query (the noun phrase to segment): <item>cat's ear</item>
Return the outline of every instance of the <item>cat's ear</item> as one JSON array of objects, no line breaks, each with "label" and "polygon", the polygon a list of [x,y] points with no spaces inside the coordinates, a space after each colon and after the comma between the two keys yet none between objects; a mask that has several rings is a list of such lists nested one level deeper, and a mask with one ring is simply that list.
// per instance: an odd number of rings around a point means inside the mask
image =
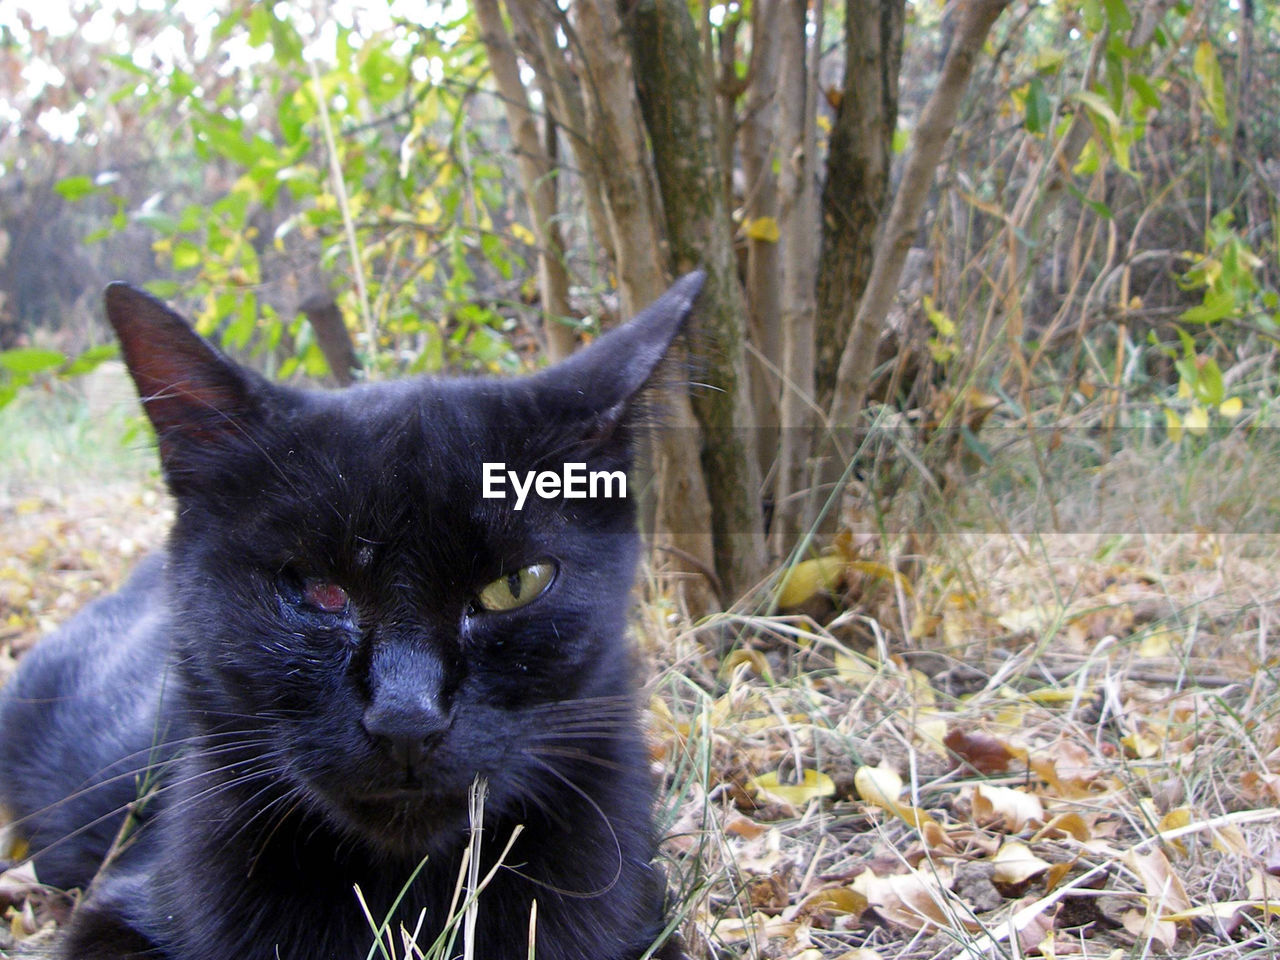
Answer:
[{"label": "cat's ear", "polygon": [[600,413],[625,406],[652,377],[690,313],[705,280],[705,273],[700,270],[685,275],[674,283],[665,293],[630,321],[605,334],[584,349],[539,375],[548,383],[553,383],[566,407],[575,407]]},{"label": "cat's ear", "polygon": [[256,407],[251,383],[245,372],[197,334],[183,318],[152,296],[124,283],[110,283],[105,292],[106,314],[121,343],[124,361],[135,383],[145,411],[156,430],[162,461],[170,471],[180,448],[194,444],[198,446],[218,441],[230,432],[243,429],[243,420]]}]

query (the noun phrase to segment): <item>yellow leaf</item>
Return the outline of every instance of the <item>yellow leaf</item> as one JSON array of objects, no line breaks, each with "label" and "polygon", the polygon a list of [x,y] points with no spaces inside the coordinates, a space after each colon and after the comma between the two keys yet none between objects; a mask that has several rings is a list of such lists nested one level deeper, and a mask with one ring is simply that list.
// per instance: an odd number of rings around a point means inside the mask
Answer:
[{"label": "yellow leaf", "polygon": [[720,679],[726,679],[733,675],[736,669],[744,664],[748,666],[752,672],[766,681],[770,681],[772,676],[767,660],[761,651],[748,648],[739,648],[732,651],[727,655],[722,663],[719,673]]},{"label": "yellow leaf", "polygon": [[1008,610],[998,616],[997,621],[1007,632],[1018,634],[1024,633],[1039,634],[1045,631],[1047,627],[1051,625],[1053,619],[1047,611],[1039,607],[1030,607],[1021,609]]},{"label": "yellow leaf", "polygon": [[1280,916],[1280,903],[1268,900],[1242,900],[1238,901],[1224,901],[1190,908],[1161,915],[1160,920],[1178,922],[1210,917],[1228,921],[1238,912],[1244,910],[1258,910],[1273,916]]},{"label": "yellow leaf", "polygon": [[1197,404],[1193,404],[1185,419],[1185,429],[1194,435],[1202,436],[1207,432],[1209,424],[1207,410]]},{"label": "yellow leaf", "polygon": [[1167,426],[1167,432],[1171,442],[1176,443],[1181,441],[1183,434],[1183,428],[1182,421],[1178,414],[1173,410],[1166,407],[1164,410]]},{"label": "yellow leaf", "polygon": [[1121,743],[1136,757],[1142,759],[1149,759],[1161,755],[1164,742],[1164,738],[1158,734],[1164,732],[1151,729],[1139,729],[1121,738]]},{"label": "yellow leaf", "polygon": [[834,590],[839,582],[845,567],[844,559],[836,555],[830,555],[800,562],[789,569],[784,576],[778,596],[778,605],[783,608],[790,608],[798,606],[806,602],[818,593]]},{"label": "yellow leaf", "polygon": [[871,683],[878,675],[878,669],[870,664],[863,657],[837,652],[834,659],[838,678],[858,686],[865,686]]},{"label": "yellow leaf", "polygon": [[974,790],[972,809],[976,821],[985,822],[998,818],[1003,820],[1008,831],[1018,833],[1030,825],[1043,823],[1045,819],[1043,805],[1038,797],[1019,790],[979,783]]},{"label": "yellow leaf", "polygon": [[992,859],[993,871],[992,878],[995,883],[1014,885],[1020,884],[1049,869],[1051,864],[1035,855],[1026,844],[1018,841],[1008,841],[1003,844]]},{"label": "yellow leaf", "polygon": [[834,795],[836,791],[835,785],[829,776],[816,770],[810,769],[805,771],[802,782],[795,784],[788,784],[780,782],[777,772],[770,772],[751,778],[750,782],[761,791],[795,807],[802,806],[812,800]]},{"label": "yellow leaf", "polygon": [[522,243],[532,246],[536,244],[536,240],[535,236],[531,230],[522,224],[516,223],[511,225],[510,230],[513,236]]},{"label": "yellow leaf", "polygon": [[898,804],[898,800],[903,788],[902,780],[895,770],[883,763],[876,767],[860,766],[855,773],[854,785],[859,797],[869,804],[887,809],[894,809]]},{"label": "yellow leaf", "polygon": [[754,941],[788,937],[792,936],[800,926],[797,922],[784,920],[780,917],[772,917],[758,911],[746,919],[738,918],[725,918],[716,923],[712,931],[714,937],[725,943],[735,943],[750,940]]},{"label": "yellow leaf", "polygon": [[863,574],[871,578],[891,581],[908,596],[914,595],[910,582],[905,575],[886,564],[880,562],[856,560],[848,564],[850,569]]},{"label": "yellow leaf", "polygon": [[912,727],[923,744],[946,756],[947,751],[945,740],[947,735],[948,721],[944,716],[931,709],[925,708],[914,712]]},{"label": "yellow leaf", "polygon": [[1172,643],[1173,635],[1171,631],[1165,630],[1158,630],[1145,636],[1139,644],[1138,656],[1148,659],[1152,659],[1168,657],[1171,653],[1173,648]]},{"label": "yellow leaf", "polygon": [[903,790],[902,778],[890,767],[883,763],[875,768],[862,766],[855,773],[854,786],[859,795],[866,803],[886,810],[919,831],[937,825],[925,812],[908,804],[900,803],[897,798]]},{"label": "yellow leaf", "polygon": [[863,895],[848,887],[837,886],[819,890],[805,897],[798,907],[797,915],[806,916],[820,912],[831,915],[860,916],[867,906],[867,900]]},{"label": "yellow leaf", "polygon": [[919,669],[913,668],[907,674],[907,687],[911,694],[912,702],[917,708],[930,708],[936,706],[936,691],[932,686],[930,678]]},{"label": "yellow leaf", "polygon": [[1243,407],[1243,403],[1239,397],[1231,397],[1222,402],[1218,407],[1219,413],[1225,417],[1234,418],[1241,414]]},{"label": "yellow leaf", "polygon": [[769,243],[777,243],[780,238],[779,226],[776,219],[772,217],[761,217],[744,222],[744,232],[748,238]]},{"label": "yellow leaf", "polygon": [[1251,851],[1250,847],[1241,830],[1232,823],[1211,829],[1211,843],[1214,849],[1226,854],[1236,856],[1245,856]]},{"label": "yellow leaf", "polygon": [[1077,691],[1073,689],[1056,687],[1046,687],[1028,691],[1026,695],[1028,699],[1038,704],[1046,706],[1074,701],[1078,695]]},{"label": "yellow leaf", "polygon": [[1033,839],[1039,839],[1055,831],[1059,831],[1071,837],[1076,841],[1083,844],[1092,838],[1092,831],[1083,817],[1079,813],[1070,812],[1055,816],[1040,830],[1034,835]]},{"label": "yellow leaf", "polygon": [[[1191,810],[1185,806],[1171,810],[1160,819],[1156,829],[1162,833],[1186,827],[1191,824]],[[1174,838],[1169,841],[1183,856],[1187,855],[1187,848],[1180,838]]]}]

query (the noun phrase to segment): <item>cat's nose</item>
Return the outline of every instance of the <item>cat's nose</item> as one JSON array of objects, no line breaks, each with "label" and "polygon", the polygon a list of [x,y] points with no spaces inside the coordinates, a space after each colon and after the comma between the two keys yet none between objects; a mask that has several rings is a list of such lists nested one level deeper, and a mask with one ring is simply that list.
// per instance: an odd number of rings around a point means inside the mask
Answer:
[{"label": "cat's nose", "polygon": [[367,733],[385,748],[398,766],[417,773],[444,736],[450,726],[450,716],[433,697],[423,696],[410,699],[399,697],[390,700],[376,698],[363,714],[362,724]]}]

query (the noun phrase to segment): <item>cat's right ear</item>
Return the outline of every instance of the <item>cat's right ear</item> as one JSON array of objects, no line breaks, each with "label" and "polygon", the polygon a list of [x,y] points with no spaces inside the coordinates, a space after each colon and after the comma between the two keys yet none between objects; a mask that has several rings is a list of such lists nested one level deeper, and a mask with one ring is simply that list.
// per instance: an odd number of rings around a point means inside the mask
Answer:
[{"label": "cat's right ear", "polygon": [[255,408],[251,384],[244,371],[196,333],[184,319],[159,300],[127,284],[118,282],[110,284],[105,291],[106,314],[120,341],[124,361],[134,381],[145,410],[157,433],[162,463],[171,473],[181,448],[216,443],[230,433],[242,430],[245,417]]},{"label": "cat's right ear", "polygon": [[629,321],[614,329],[560,363],[541,372],[534,378],[547,393],[556,396],[565,409],[580,408],[589,413],[618,412],[633,399],[653,376],[691,312],[705,282],[705,273],[700,270],[682,276],[665,293]]}]

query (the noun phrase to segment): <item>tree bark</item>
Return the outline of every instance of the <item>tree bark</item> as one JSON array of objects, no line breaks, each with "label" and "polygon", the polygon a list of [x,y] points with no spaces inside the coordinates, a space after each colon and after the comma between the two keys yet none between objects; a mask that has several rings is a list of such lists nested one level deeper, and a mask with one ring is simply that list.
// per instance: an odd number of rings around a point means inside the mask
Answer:
[{"label": "tree bark", "polygon": [[829,417],[836,430],[852,426],[861,408],[874,366],[875,348],[894,297],[912,238],[944,147],[952,131],[972,70],[986,37],[1009,0],[964,0],[955,34],[938,83],[925,106],[913,135],[901,182],[876,247],[871,274],[840,358]]},{"label": "tree bark", "polygon": [[779,138],[782,156],[780,183],[784,251],[782,314],[784,380],[780,403],[780,441],[775,490],[775,507],[771,540],[776,554],[782,555],[798,541],[804,521],[805,503],[801,498],[811,448],[815,377],[814,361],[817,302],[815,291],[818,272],[818,212],[816,186],[816,101],[818,93],[817,62],[821,50],[822,0],[816,0],[815,19],[817,24],[812,53],[807,49],[808,0],[782,0],[782,14],[778,26],[782,44],[779,117]]},{"label": "tree bark", "polygon": [[692,406],[703,433],[702,466],[710,501],[716,572],[729,598],[736,598],[760,583],[766,567],[761,506],[761,488],[745,359],[745,308],[731,239],[733,230],[725,204],[717,156],[713,109],[714,94],[702,65],[697,30],[684,0],[640,0],[630,9],[632,52],[641,105],[649,132],[673,258],[679,272],[701,265],[708,273],[694,328],[694,339],[709,345],[700,358],[700,373],[715,389],[696,392]]},{"label": "tree bark", "polygon": [[515,48],[505,29],[498,0],[473,0],[489,62],[503,104],[516,151],[518,173],[529,210],[532,228],[538,249],[539,281],[547,356],[554,362],[568,356],[573,351],[576,339],[572,330],[564,321],[569,315],[569,281],[564,258],[564,243],[557,219],[557,199],[552,160],[545,151],[520,73]]},{"label": "tree bark", "polygon": [[[605,212],[602,177],[596,152],[587,133],[582,93],[567,58],[567,52],[556,43],[556,25],[549,21],[546,10],[530,0],[507,0],[506,6],[511,19],[516,44],[535,73],[549,117],[566,135],[582,185],[582,193],[591,231],[604,253],[604,258],[610,266],[615,260],[613,242]],[[562,19],[557,10],[556,19]]]},{"label": "tree bark", "polygon": [[898,88],[903,46],[904,0],[847,0],[845,23],[845,66],[841,93],[830,137],[822,198],[821,249],[817,281],[818,315],[815,382],[819,401],[825,405],[831,397],[841,352],[853,323],[858,301],[870,274],[876,232],[884,213],[889,192],[893,140],[898,114]]},{"label": "tree bark", "polygon": [[777,429],[782,383],[782,277],[780,254],[780,234],[771,237],[761,227],[770,222],[780,227],[778,185],[774,167],[778,154],[778,107],[780,0],[754,0],[751,11],[752,46],[744,114],[739,131],[743,172],[745,177],[744,222],[748,225],[746,278],[747,320],[750,339],[761,359],[749,366],[754,414],[760,429],[758,451],[762,473],[770,473],[777,453]]},{"label": "tree bark", "polygon": [[[597,153],[624,314],[631,315],[656,298],[666,287],[661,207],[657,194],[629,63],[631,59],[613,0],[579,0],[574,7],[584,116],[589,143]],[[703,443],[684,382],[668,386],[659,399],[664,423],[654,439],[657,489],[655,544],[680,582],[678,586],[694,615],[706,614],[726,598],[716,596],[711,507],[699,455]]]},{"label": "tree bark", "polygon": [[353,343],[340,311],[331,294],[326,291],[309,296],[298,307],[306,315],[315,335],[316,342],[325,358],[335,379],[339,386],[347,386],[354,382],[356,374],[363,369],[355,351]]}]

